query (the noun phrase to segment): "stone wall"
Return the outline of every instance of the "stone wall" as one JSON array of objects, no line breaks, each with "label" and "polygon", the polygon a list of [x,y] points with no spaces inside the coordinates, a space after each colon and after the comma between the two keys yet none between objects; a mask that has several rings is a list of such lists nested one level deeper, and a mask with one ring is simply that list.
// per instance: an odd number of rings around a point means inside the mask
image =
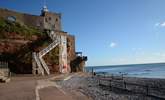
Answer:
[{"label": "stone wall", "polygon": [[23,25],[33,26],[34,27],[38,27],[39,29],[43,29],[44,27],[44,22],[43,24],[44,17],[40,16],[33,15],[21,13],[6,9],[0,9],[0,17],[6,19],[8,19],[10,17],[14,17],[16,20],[15,21]]},{"label": "stone wall", "polygon": [[75,36],[72,35],[68,35],[67,38],[67,43],[68,41],[67,46],[68,56],[68,60],[71,61],[75,59],[76,58],[75,49]]},{"label": "stone wall", "polygon": [[56,30],[61,31],[62,30],[61,27],[61,15],[59,14],[49,12],[45,12],[42,16],[44,17],[44,28],[47,29],[52,30]]},{"label": "stone wall", "polygon": [[35,27],[44,30],[42,29],[56,30],[60,31],[62,30],[61,27],[61,14],[49,12],[46,12],[40,16],[27,14],[14,11],[6,9],[4,9],[0,8],[0,17],[5,18],[3,19],[8,19],[8,17],[13,17],[17,20],[15,21],[21,24]]},{"label": "stone wall", "polygon": [[38,28],[42,30],[44,29],[44,17],[32,15],[26,14],[24,14],[24,16],[23,23],[28,26],[32,26]]}]

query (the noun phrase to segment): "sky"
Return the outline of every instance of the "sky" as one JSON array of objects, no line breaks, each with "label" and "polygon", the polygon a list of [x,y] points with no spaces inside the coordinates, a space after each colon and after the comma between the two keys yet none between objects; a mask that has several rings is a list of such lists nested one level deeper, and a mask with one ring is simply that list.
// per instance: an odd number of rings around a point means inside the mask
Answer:
[{"label": "sky", "polygon": [[[62,13],[62,26],[63,30],[73,35],[75,35],[76,39],[76,51],[82,51],[84,55],[88,56],[87,66],[112,65],[131,64],[150,63],[154,63],[165,62],[165,4],[165,0],[46,0],[46,4],[48,7],[49,11]],[[44,0],[0,0],[0,8],[6,8],[18,11],[32,14],[36,15],[40,15],[40,11],[44,4]]]}]

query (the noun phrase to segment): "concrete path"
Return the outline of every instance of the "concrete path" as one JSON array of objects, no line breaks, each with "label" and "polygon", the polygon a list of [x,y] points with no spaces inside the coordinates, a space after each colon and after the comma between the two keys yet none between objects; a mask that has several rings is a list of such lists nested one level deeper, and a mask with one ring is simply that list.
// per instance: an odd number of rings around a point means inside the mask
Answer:
[{"label": "concrete path", "polygon": [[35,89],[36,96],[36,100],[89,100],[88,97],[79,92],[75,91],[73,95],[73,91],[71,94],[69,91],[64,90],[58,85],[57,85],[55,81],[52,80],[60,80],[65,81],[69,79],[76,74],[72,74],[70,75],[61,75],[54,77],[48,78],[50,79],[38,80],[37,82],[36,91]]},{"label": "concrete path", "polygon": [[7,83],[0,83],[0,100],[36,100],[35,91],[36,84],[36,80],[34,78],[30,77],[13,77],[12,79],[11,77],[11,82]]},{"label": "concrete path", "polygon": [[40,93],[40,96],[41,100],[75,100],[71,97],[73,96],[68,95],[68,94],[61,91],[56,87],[46,87],[48,88],[41,89],[39,95]]},{"label": "concrete path", "polygon": [[64,81],[69,79],[76,74],[71,74],[69,75],[60,75],[52,76],[48,78],[49,77],[43,77],[25,76],[21,76],[13,77],[11,78],[11,82],[7,83],[0,83],[0,100],[89,100],[88,97],[77,91],[70,93],[70,91],[65,90],[61,87],[56,84],[55,80],[62,80]]}]

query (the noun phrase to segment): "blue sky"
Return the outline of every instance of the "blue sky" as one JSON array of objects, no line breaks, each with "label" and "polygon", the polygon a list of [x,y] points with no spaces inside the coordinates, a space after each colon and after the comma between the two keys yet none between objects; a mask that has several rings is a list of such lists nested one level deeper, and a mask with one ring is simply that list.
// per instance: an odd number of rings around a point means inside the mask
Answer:
[{"label": "blue sky", "polygon": [[[54,12],[58,12],[62,13],[62,20],[63,30],[68,32],[76,36],[76,50],[81,51],[88,56],[87,66],[104,65],[132,64],[141,63],[146,63],[165,62],[165,44],[164,46],[165,40],[165,0],[47,0],[46,3],[50,11]],[[43,5],[43,0],[0,0],[0,7],[12,9],[17,11],[39,15],[41,9]]]}]

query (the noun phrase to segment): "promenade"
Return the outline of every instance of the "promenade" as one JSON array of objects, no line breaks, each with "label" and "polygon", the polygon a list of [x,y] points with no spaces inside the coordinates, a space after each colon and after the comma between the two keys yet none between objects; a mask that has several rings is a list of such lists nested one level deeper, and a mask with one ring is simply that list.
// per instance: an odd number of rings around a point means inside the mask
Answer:
[{"label": "promenade", "polygon": [[77,100],[79,97],[79,100],[91,100],[86,96],[82,94],[83,93],[77,91],[70,93],[69,91],[65,90],[61,87],[57,85],[55,81],[58,80],[64,81],[69,79],[75,74],[72,74],[68,75],[57,75],[54,77],[53,75],[48,77],[37,77],[27,76],[22,76],[12,77],[10,83],[0,83],[0,100]]}]

